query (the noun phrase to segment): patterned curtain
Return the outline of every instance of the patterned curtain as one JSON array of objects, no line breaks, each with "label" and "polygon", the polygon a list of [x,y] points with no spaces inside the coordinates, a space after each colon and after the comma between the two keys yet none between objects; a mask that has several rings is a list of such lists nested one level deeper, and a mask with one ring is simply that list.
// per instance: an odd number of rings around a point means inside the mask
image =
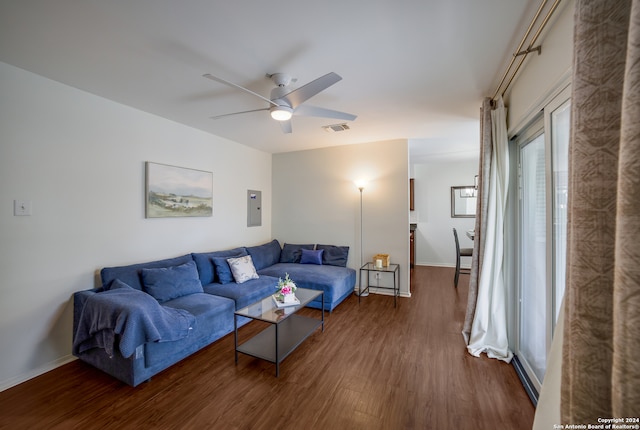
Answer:
[{"label": "patterned curtain", "polygon": [[485,178],[489,178],[490,173],[492,145],[491,122],[491,98],[487,97],[483,101],[480,113],[480,140],[479,177],[477,197],[477,203],[475,223],[474,249],[472,259],[466,314],[462,332],[466,344],[468,345],[470,340],[472,326],[476,309],[478,289],[478,276],[480,272],[484,255],[485,243],[486,220],[488,208],[488,191],[489,181]]},{"label": "patterned curtain", "polygon": [[599,418],[617,418],[640,417],[640,0],[577,0],[575,12],[570,168],[568,239],[561,402],[562,424],[597,424]]}]

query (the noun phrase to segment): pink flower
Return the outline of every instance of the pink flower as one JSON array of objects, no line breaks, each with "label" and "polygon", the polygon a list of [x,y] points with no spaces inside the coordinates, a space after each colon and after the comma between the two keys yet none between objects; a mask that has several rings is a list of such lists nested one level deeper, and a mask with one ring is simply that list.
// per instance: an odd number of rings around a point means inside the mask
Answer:
[{"label": "pink flower", "polygon": [[284,296],[285,295],[289,295],[294,293],[296,289],[296,285],[295,284],[289,277],[288,273],[287,273],[284,280],[280,277],[278,284],[276,287],[278,290],[280,295]]}]

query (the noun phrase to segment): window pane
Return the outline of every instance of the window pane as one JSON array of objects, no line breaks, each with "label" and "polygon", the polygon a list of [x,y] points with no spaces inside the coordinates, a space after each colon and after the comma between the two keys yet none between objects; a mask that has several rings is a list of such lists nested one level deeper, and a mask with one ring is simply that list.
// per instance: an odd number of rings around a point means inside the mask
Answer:
[{"label": "window pane", "polygon": [[570,103],[567,101],[551,113],[552,158],[553,178],[553,198],[554,206],[553,210],[554,270],[554,325],[557,320],[561,302],[564,294],[566,278],[566,266],[567,212],[568,168],[568,155],[570,123]]},{"label": "window pane", "polygon": [[520,350],[521,356],[528,364],[541,384],[546,368],[546,231],[545,161],[545,148],[544,135],[540,135],[522,148],[521,157],[521,185],[522,189],[521,212],[521,297]]}]

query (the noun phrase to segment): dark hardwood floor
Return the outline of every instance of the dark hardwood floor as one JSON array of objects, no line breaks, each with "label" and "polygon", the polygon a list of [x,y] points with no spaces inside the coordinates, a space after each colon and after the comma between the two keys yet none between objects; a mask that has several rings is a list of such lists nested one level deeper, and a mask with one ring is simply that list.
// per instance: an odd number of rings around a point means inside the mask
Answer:
[{"label": "dark hardwood floor", "polygon": [[[412,298],[400,298],[395,309],[392,297],[372,294],[359,304],[357,296],[351,296],[326,317],[325,332],[317,331],[281,364],[280,377],[276,379],[274,365],[243,355],[234,365],[233,333],[164,371],[148,382],[133,389],[78,360],[0,393],[0,428],[5,429],[300,429],[475,429],[530,429],[535,410],[511,365],[485,357],[475,358],[467,353],[460,333],[465,311],[469,276],[463,275],[457,290],[453,287],[453,269],[417,266],[413,271]],[[241,329],[241,336],[249,336],[264,327],[261,323],[253,322]],[[319,311],[305,308],[304,313],[317,316]]]}]

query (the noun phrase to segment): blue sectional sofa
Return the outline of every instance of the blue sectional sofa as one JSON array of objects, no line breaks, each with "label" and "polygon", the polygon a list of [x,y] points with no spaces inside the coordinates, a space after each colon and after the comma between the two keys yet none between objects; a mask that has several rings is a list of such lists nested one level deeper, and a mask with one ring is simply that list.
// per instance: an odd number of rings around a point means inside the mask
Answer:
[{"label": "blue sectional sofa", "polygon": [[[305,245],[285,244],[282,248],[276,239],[263,245],[203,253],[193,253],[174,258],[124,266],[102,268],[101,273],[102,286],[74,293],[73,354],[82,360],[130,385],[135,386],[193,353],[232,332],[234,328],[234,311],[273,294],[279,278],[284,278],[286,274],[300,287],[324,291],[324,309],[331,311],[354,291],[356,271],[346,266],[349,247],[326,245]],[[308,305],[320,309],[323,303],[316,301]],[[249,321],[239,319],[239,325]]]},{"label": "blue sectional sofa", "polygon": [[[346,267],[349,247],[327,245],[300,245],[284,244],[282,252],[277,241],[273,241],[265,245],[247,248],[247,250],[252,257],[257,270],[260,276],[284,277],[287,272],[298,287],[324,291],[325,310],[331,311],[355,290],[356,271]],[[315,251],[319,260],[301,265],[303,251]],[[319,298],[307,305],[321,310],[322,305]]]}]

